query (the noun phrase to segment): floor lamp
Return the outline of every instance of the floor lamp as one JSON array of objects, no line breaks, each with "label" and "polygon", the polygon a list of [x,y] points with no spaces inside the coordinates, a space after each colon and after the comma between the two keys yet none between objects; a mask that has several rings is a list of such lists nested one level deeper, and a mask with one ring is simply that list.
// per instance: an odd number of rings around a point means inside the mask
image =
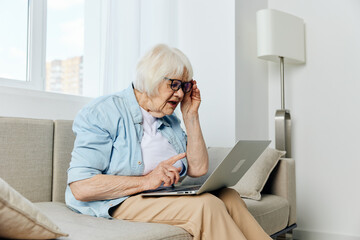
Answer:
[{"label": "floor lamp", "polygon": [[257,54],[259,58],[273,62],[280,63],[280,75],[281,97],[281,109],[276,110],[275,119],[275,144],[277,149],[286,151],[286,157],[291,157],[291,119],[290,110],[285,108],[285,93],[284,70],[284,63],[297,64],[305,63],[305,48],[304,25],[303,19],[277,10],[267,9],[257,11]]}]

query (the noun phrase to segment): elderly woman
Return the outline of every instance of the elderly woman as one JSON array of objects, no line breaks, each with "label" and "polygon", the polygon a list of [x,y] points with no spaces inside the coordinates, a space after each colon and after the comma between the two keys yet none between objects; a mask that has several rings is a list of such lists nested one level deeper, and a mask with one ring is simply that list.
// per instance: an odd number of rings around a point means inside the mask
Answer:
[{"label": "elderly woman", "polygon": [[[96,99],[82,109],[74,121],[73,130],[76,135],[70,166],[68,170],[68,186],[66,192],[66,203],[73,210],[81,213],[99,217],[123,219],[127,220],[170,224],[183,228],[197,239],[270,239],[248,211],[245,204],[236,191],[228,189],[224,189],[196,196],[142,197],[136,194],[143,191],[155,189],[162,185],[167,187],[177,183],[182,176],[198,177],[206,174],[208,167],[208,155],[200,126],[198,110],[201,102],[200,91],[193,77],[192,67],[186,56],[180,50],[163,45],[157,45],[146,54],[138,63],[136,80],[129,88],[118,93]],[[180,121],[175,115],[174,111],[179,104],[186,129],[186,134],[180,126]]]}]

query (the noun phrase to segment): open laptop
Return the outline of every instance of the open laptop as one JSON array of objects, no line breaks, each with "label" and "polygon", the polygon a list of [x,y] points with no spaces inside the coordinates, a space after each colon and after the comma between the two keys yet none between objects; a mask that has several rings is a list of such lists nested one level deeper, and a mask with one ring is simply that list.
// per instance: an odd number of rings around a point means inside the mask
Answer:
[{"label": "open laptop", "polygon": [[161,187],[157,189],[146,191],[139,194],[144,197],[180,195],[197,195],[205,192],[209,192],[217,190],[221,188],[234,186],[254,163],[269,145],[271,141],[244,141],[242,140],[237,142],[237,143],[228,154],[218,165],[215,169],[202,185],[166,187]]}]

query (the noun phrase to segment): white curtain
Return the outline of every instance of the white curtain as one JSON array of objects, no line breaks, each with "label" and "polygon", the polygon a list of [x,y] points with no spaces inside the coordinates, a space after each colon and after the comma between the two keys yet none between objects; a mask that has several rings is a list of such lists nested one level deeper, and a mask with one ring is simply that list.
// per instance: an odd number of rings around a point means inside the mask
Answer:
[{"label": "white curtain", "polygon": [[100,86],[100,95],[103,95],[119,91],[127,87],[134,80],[136,72],[136,65],[139,59],[149,48],[158,43],[165,43],[173,46],[177,46],[177,1],[161,0],[105,0],[101,2],[101,37]]},{"label": "white curtain", "polygon": [[102,40],[101,57],[102,60],[100,70],[101,94],[102,95],[108,94],[126,88],[134,79],[136,63],[139,57],[140,41],[140,0],[131,0],[126,1],[118,0],[107,0],[102,2],[102,13],[101,36]]}]

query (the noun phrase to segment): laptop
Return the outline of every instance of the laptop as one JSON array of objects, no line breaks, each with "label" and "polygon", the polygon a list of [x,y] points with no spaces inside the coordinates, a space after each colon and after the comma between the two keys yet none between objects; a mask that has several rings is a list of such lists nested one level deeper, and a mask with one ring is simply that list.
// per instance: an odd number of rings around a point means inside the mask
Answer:
[{"label": "laptop", "polygon": [[202,185],[192,185],[165,187],[160,187],[154,190],[151,190],[140,193],[143,197],[166,196],[193,195],[198,195],[202,193],[214,191],[226,187],[234,186],[254,163],[269,145],[271,141],[247,141],[239,140],[236,144],[223,160],[218,165],[215,169]]}]

